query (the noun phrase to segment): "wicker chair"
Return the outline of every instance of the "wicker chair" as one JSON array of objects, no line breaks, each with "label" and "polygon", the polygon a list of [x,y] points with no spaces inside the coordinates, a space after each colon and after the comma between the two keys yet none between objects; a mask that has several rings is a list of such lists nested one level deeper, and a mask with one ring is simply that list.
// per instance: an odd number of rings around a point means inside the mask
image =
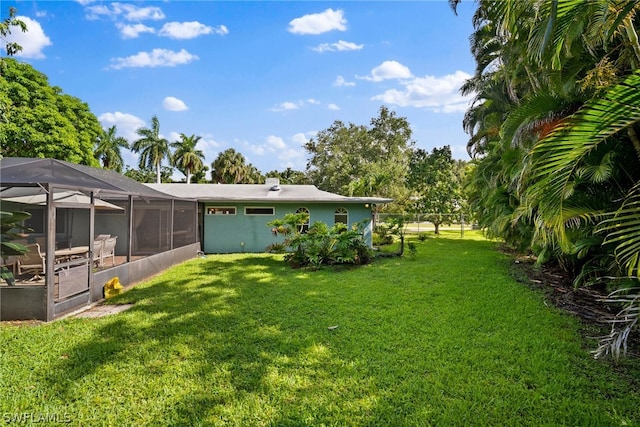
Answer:
[{"label": "wicker chair", "polygon": [[34,272],[34,278],[38,278],[42,274],[44,274],[45,268],[45,257],[40,250],[40,245],[36,243],[25,245],[28,250],[28,252],[18,258],[17,266],[18,268],[18,274],[21,275],[26,272]]}]

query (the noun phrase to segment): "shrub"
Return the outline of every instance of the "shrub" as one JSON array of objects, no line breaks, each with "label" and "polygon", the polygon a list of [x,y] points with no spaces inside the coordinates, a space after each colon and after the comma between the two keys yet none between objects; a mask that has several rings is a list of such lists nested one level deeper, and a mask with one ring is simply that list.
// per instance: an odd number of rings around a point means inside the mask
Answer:
[{"label": "shrub", "polygon": [[282,229],[287,237],[283,245],[291,251],[285,257],[285,261],[294,268],[306,267],[319,268],[323,265],[350,264],[357,265],[369,263],[373,256],[371,249],[364,241],[362,235],[362,229],[368,220],[356,224],[350,229],[344,224],[338,223],[331,227],[322,222],[316,222],[310,226],[307,232],[303,232],[297,225],[306,219],[297,214],[288,214],[282,219],[274,220],[268,224],[276,236]]},{"label": "shrub", "polygon": [[417,237],[419,241],[423,242],[427,240],[428,238],[428,234],[426,233],[419,233]]}]

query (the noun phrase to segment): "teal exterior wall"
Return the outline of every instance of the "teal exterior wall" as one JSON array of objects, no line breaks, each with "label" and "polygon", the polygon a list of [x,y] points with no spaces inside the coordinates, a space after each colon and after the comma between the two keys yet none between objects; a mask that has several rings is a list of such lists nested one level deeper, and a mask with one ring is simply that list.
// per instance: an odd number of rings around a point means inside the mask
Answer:
[{"label": "teal exterior wall", "polygon": [[[293,213],[300,208],[308,208],[310,215],[310,225],[319,220],[330,226],[334,225],[334,216],[337,208],[345,208],[348,212],[348,227],[365,219],[369,219],[364,232],[364,239],[371,246],[372,229],[371,220],[371,210],[366,204],[296,203],[204,203],[203,235],[203,249],[205,253],[265,252],[267,246],[276,242],[280,243],[284,240],[284,236],[274,236],[268,223],[273,220],[282,218],[286,213]],[[274,207],[274,215],[245,215],[245,207]],[[235,214],[208,214],[210,208],[219,208],[222,207],[235,207]]]}]

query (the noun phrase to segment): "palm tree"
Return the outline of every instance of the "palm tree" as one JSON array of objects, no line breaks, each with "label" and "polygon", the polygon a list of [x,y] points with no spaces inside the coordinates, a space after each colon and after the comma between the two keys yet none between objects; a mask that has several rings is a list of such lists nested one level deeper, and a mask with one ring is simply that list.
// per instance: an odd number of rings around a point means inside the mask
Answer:
[{"label": "palm tree", "polygon": [[161,183],[161,166],[163,159],[171,159],[171,154],[168,140],[160,136],[159,127],[159,119],[154,115],[151,121],[151,128],[144,127],[137,129],[136,133],[141,137],[132,144],[132,151],[140,154],[139,167],[142,169],[147,168],[156,170],[157,183]]},{"label": "palm tree", "polygon": [[203,168],[204,163],[204,154],[201,150],[197,150],[196,145],[202,137],[194,135],[188,136],[181,132],[180,137],[180,141],[177,141],[170,144],[175,150],[172,157],[172,163],[182,172],[186,175],[186,180],[187,184],[190,184],[192,174],[197,172]]},{"label": "palm tree", "polygon": [[108,129],[99,137],[97,146],[95,152],[95,157],[101,162],[104,169],[113,170],[121,174],[124,166],[124,163],[121,152],[121,148],[129,149],[129,143],[124,137],[116,136],[117,131],[116,126],[113,126]]},{"label": "palm tree", "polygon": [[240,183],[246,178],[250,171],[249,171],[243,155],[231,148],[220,153],[216,159],[211,163],[212,171],[212,181],[215,183],[225,183],[229,184]]}]

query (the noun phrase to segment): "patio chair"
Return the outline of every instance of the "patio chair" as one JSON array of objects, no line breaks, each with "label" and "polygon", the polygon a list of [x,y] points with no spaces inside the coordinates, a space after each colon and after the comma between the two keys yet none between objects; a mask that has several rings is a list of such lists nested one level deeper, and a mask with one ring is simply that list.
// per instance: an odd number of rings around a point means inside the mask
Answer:
[{"label": "patio chair", "polygon": [[24,246],[28,249],[28,252],[18,258],[17,266],[18,268],[18,274],[21,275],[26,271],[35,272],[34,279],[40,278],[40,274],[44,274],[45,268],[45,255],[42,254],[40,250],[40,245],[37,243],[33,243]]},{"label": "patio chair", "polygon": [[104,240],[94,240],[93,245],[93,261],[97,267],[103,265],[103,261],[102,254],[103,250]]},{"label": "patio chair", "polygon": [[112,260],[112,266],[116,265],[115,264],[115,248],[117,239],[117,235],[104,240],[104,243],[102,248],[101,257],[101,265],[104,265],[104,259],[110,256]]}]

